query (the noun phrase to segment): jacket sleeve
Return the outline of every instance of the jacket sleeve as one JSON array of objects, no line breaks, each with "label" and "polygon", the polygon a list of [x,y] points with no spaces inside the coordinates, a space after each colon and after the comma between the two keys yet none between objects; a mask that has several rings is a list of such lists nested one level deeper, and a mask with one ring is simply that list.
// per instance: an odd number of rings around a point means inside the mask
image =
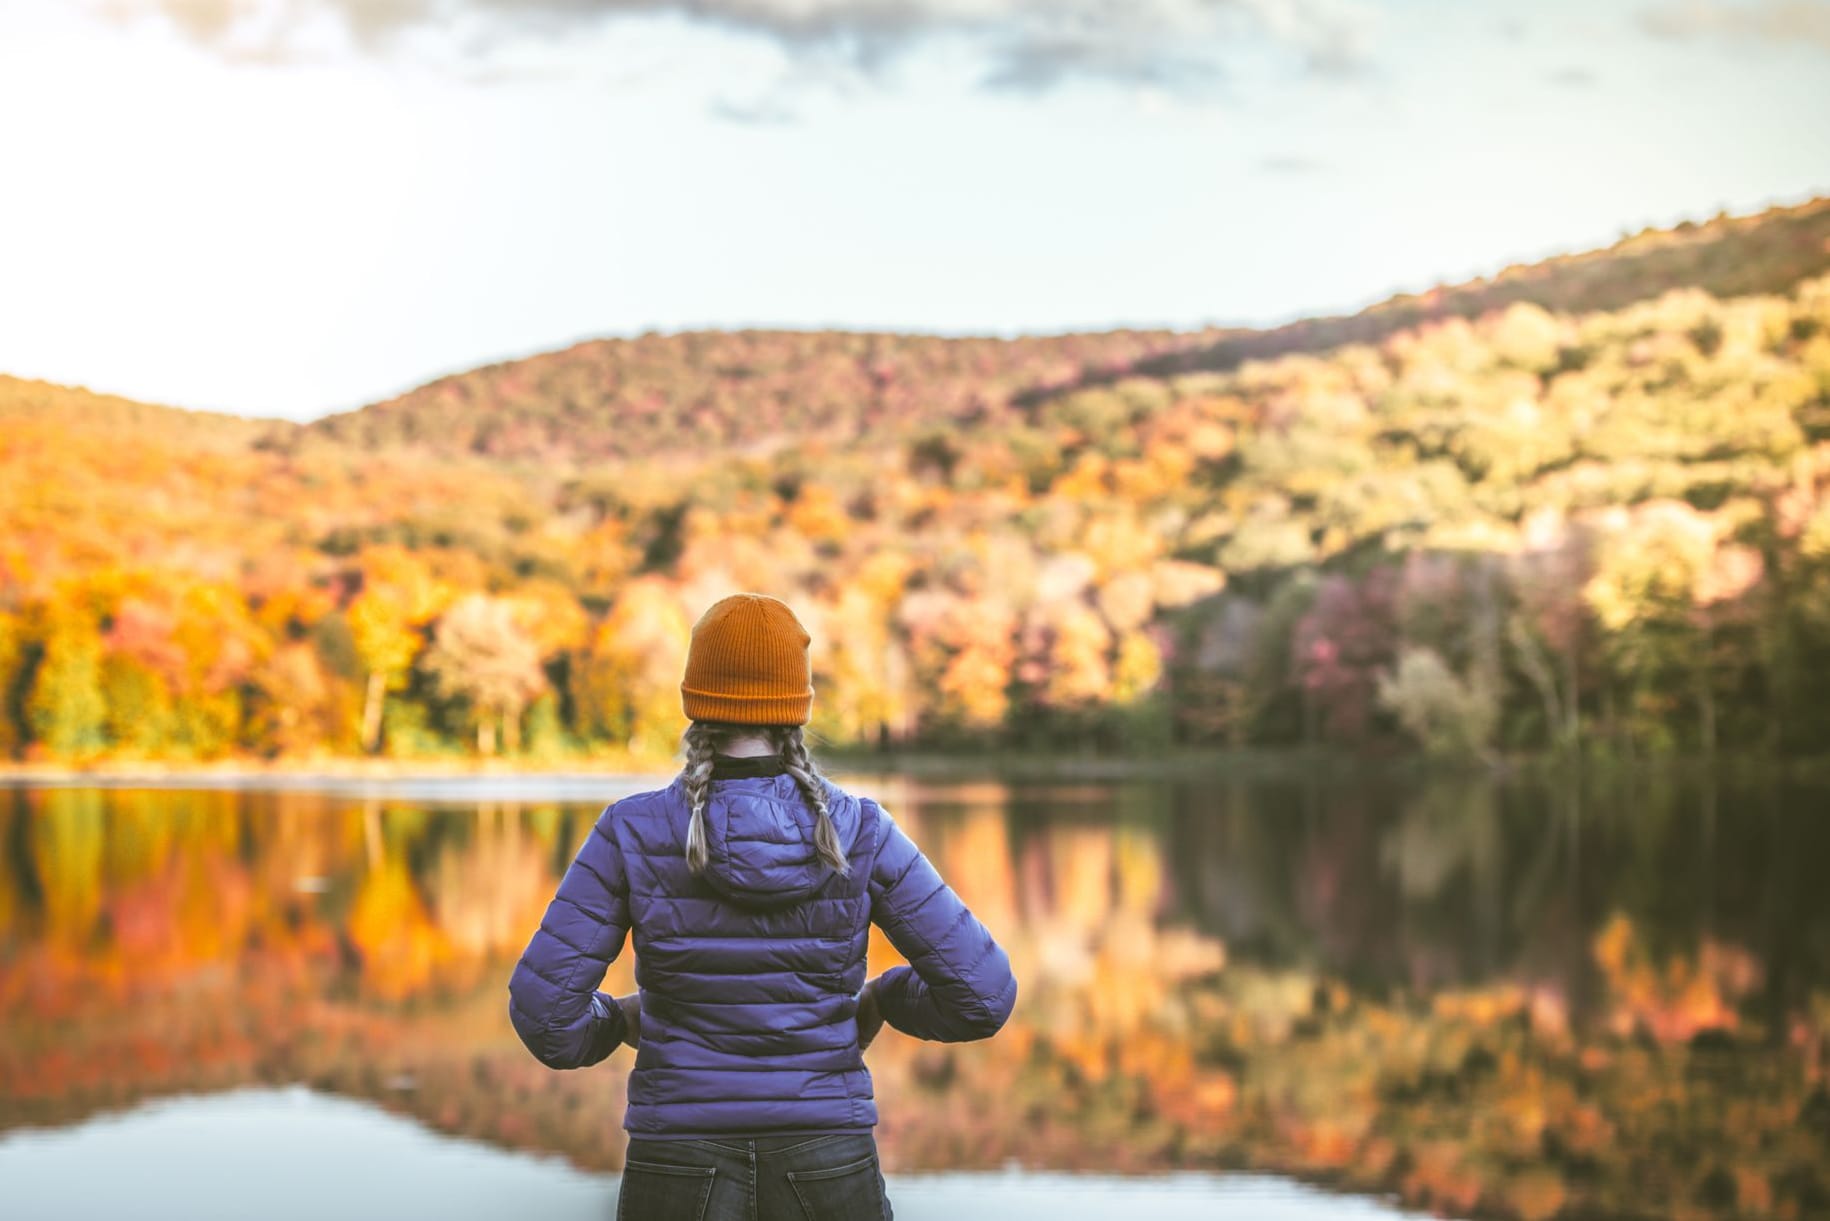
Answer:
[{"label": "jacket sleeve", "polygon": [[888,813],[879,806],[881,833],[870,880],[872,919],[909,963],[884,972],[876,994],[886,1024],[908,1035],[933,1041],[960,1042],[990,1037],[1003,1026],[1014,1006],[1017,986],[1006,952],[938,874],[924,855]]},{"label": "jacket sleeve", "polygon": [[521,1041],[538,1060],[555,1070],[591,1066],[605,1059],[624,1039],[627,1024],[615,1000],[598,991],[610,962],[619,955],[626,941],[629,923],[627,885],[619,850],[606,828],[614,805],[603,812],[566,872],[509,981],[509,1018]]}]

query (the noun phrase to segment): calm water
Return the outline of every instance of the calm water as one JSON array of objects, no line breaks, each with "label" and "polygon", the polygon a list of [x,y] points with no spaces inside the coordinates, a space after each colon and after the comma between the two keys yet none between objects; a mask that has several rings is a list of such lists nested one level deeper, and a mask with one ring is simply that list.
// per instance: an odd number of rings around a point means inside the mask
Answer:
[{"label": "calm water", "polygon": [[[1653,776],[1567,783],[1221,772],[1120,782],[835,776],[881,797],[1009,949],[1024,989],[1009,1028],[985,1044],[923,1045],[888,1031],[869,1053],[882,1116],[878,1133],[900,1218],[1242,1215],[1319,1221],[1426,1209],[1457,1216],[1830,1216],[1830,787]],[[627,1049],[591,1071],[553,1074],[528,1057],[505,1020],[505,980],[572,854],[606,801],[666,778],[331,788],[0,788],[0,1216],[236,1216],[286,1195],[299,1215],[608,1216],[614,1200]],[[629,957],[612,965],[606,991],[632,989]],[[898,961],[878,937],[872,967]]]}]

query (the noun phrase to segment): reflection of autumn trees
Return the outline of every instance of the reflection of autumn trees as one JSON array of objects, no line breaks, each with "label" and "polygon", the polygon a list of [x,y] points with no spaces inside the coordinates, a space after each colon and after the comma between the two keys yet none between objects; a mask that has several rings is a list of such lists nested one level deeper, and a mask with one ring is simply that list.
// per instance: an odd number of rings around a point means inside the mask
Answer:
[{"label": "reflection of autumn trees", "polygon": [[[984,1044],[938,1045],[887,1037],[871,1049],[887,1159],[899,1169],[1025,1165],[1139,1170],[1177,1166],[1242,1166],[1284,1171],[1457,1214],[1503,1217],[1650,1215],[1809,1217],[1829,1199],[1830,896],[1796,883],[1829,847],[1807,804],[1745,821],[1746,839],[1706,840],[1686,789],[1612,793],[1594,809],[1635,804],[1635,817],[1572,821],[1528,790],[1362,777],[1348,784],[1233,776],[1223,785],[896,783],[885,797],[951,883],[1007,944],[1025,992],[1007,1032]],[[610,1168],[619,1162],[624,1051],[602,1072],[551,1074],[525,1056],[501,1013],[501,980],[596,809],[504,803],[457,808],[276,794],[14,790],[0,804],[0,1124],[58,1123],[149,1095],[294,1080],[377,1101],[438,1128]],[[613,965],[607,990],[634,986],[629,957]],[[885,939],[872,937],[873,966],[896,961]],[[1755,796],[1730,789],[1719,800],[1756,806]]]},{"label": "reflection of autumn trees", "polygon": [[551,872],[556,834],[564,816],[553,807],[531,809],[490,803],[478,807],[463,850],[441,852],[423,878],[428,905],[455,954],[470,957],[484,957],[521,950],[551,898],[556,881]]}]

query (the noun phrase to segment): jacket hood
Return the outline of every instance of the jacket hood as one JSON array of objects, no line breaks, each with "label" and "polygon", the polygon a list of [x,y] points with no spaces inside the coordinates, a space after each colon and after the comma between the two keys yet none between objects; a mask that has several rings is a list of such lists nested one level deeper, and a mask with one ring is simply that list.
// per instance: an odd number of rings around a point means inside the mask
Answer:
[{"label": "jacket hood", "polygon": [[[733,902],[756,910],[790,906],[818,893],[837,873],[818,859],[813,845],[816,816],[791,775],[774,776],[713,778],[706,814],[708,864],[703,877],[711,887]],[[848,860],[861,825],[860,808],[856,799],[821,778],[839,843]],[[683,782],[678,777],[673,784],[682,806],[686,801]]]}]

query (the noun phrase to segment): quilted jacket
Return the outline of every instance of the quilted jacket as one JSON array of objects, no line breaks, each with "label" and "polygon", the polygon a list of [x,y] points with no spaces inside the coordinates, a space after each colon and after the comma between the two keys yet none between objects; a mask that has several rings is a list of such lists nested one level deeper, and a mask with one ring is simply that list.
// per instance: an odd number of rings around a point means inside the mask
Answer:
[{"label": "quilted jacket", "polygon": [[720,755],[707,810],[709,867],[692,877],[683,856],[689,810],[681,776],[662,789],[622,798],[601,812],[509,979],[509,1017],[522,1041],[542,1063],[560,1070],[602,1062],[622,1041],[627,1028],[620,1009],[598,986],[632,933],[642,1018],[623,1126],[634,1136],[661,1138],[869,1129],[878,1121],[871,1080],[858,1044],[855,1017],[864,982],[869,924],[877,924],[909,965],[892,968],[878,989],[885,1024],[913,1037],[950,1042],[986,1038],[1002,1028],[1018,991],[1007,955],[885,809],[820,777],[850,873],[844,876],[818,861],[813,846],[814,815],[776,755],[736,763]]}]

